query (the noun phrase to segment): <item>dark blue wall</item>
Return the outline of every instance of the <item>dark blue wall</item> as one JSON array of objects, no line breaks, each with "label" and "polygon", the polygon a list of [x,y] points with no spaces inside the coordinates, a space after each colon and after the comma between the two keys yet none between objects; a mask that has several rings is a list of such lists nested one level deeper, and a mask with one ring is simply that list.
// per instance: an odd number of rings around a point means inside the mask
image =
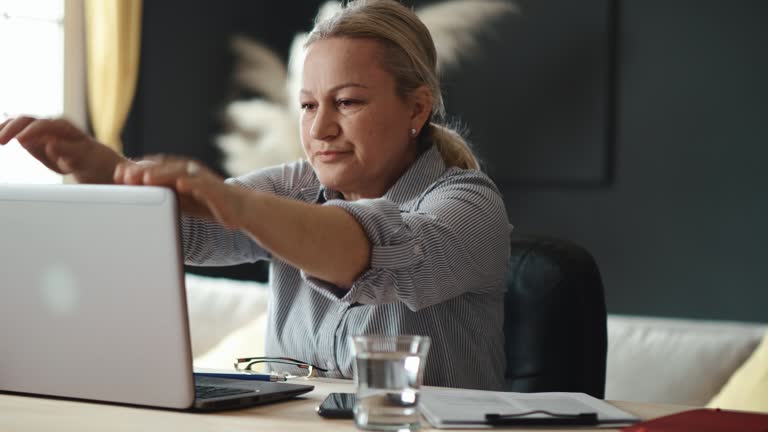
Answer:
[{"label": "dark blue wall", "polygon": [[573,189],[558,187],[510,187],[505,190],[507,206],[521,231],[547,233],[571,238],[587,246],[595,254],[604,275],[609,312],[745,320],[768,321],[768,285],[766,271],[768,235],[768,126],[768,25],[768,3],[761,1],[659,1],[619,1],[618,32],[614,179],[609,186],[591,189]]}]

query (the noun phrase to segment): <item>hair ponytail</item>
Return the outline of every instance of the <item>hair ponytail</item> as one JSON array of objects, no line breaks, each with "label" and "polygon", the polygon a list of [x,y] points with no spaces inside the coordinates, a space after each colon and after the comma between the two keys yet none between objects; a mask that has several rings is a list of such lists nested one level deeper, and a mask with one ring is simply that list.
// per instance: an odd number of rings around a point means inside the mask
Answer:
[{"label": "hair ponytail", "polygon": [[450,127],[433,122],[430,122],[423,135],[420,139],[435,145],[441,155],[444,162],[448,167],[456,167],[464,169],[480,169],[479,163],[470,146],[459,131]]}]

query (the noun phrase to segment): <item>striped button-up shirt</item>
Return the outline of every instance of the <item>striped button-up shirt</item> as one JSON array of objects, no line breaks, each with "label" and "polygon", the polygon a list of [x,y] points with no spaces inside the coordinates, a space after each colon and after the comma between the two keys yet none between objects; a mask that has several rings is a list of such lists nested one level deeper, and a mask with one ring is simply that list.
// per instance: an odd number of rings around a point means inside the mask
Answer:
[{"label": "striped button-up shirt", "polygon": [[214,222],[184,216],[182,226],[186,263],[193,265],[230,265],[264,259],[271,259],[266,355],[287,356],[328,368],[330,377],[353,377],[353,362],[348,336],[362,334],[413,334],[430,336],[432,342],[425,369],[424,384],[468,388],[499,389],[504,381],[503,295],[509,250],[510,225],[500,193],[490,179],[480,171],[446,167],[435,146],[424,152],[381,198],[347,201],[337,192],[322,186],[309,163],[302,161],[262,170],[226,181],[251,189],[307,202],[341,207],[355,217],[364,229],[372,245],[370,266],[347,291],[311,276],[299,269],[274,257],[243,231],[229,230]]}]

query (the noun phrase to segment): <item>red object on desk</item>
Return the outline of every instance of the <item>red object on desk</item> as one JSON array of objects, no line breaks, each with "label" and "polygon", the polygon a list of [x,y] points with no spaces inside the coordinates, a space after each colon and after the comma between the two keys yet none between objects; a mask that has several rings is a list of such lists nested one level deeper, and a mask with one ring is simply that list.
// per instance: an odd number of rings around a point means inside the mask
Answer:
[{"label": "red object on desk", "polygon": [[707,432],[768,432],[768,414],[763,414],[737,411],[714,409],[696,409],[658,418],[643,422],[621,429],[622,432],[680,432],[684,431]]}]

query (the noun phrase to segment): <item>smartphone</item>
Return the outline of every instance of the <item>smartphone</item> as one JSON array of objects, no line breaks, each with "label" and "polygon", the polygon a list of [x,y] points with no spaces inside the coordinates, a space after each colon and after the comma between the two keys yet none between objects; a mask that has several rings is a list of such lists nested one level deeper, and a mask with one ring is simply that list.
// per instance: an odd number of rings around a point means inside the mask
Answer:
[{"label": "smartphone", "polygon": [[318,414],[323,417],[329,418],[346,419],[350,419],[354,418],[353,409],[355,401],[355,393],[330,393],[325,399],[316,409]]}]

